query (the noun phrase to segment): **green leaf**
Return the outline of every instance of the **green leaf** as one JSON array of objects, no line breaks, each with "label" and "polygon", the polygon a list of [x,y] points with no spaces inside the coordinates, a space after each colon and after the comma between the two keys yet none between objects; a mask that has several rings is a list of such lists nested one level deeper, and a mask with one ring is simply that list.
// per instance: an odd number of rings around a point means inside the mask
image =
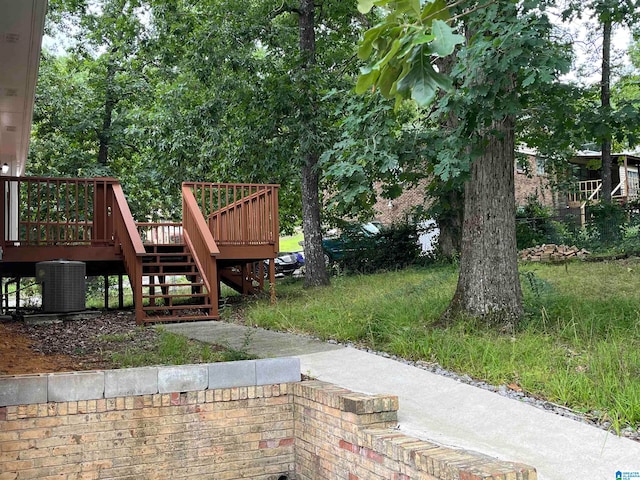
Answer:
[{"label": "green leaf", "polygon": [[374,67],[380,69],[392,60],[400,48],[401,46],[401,38],[396,38],[392,43],[388,51],[385,55]]},{"label": "green leaf", "polygon": [[358,7],[357,7],[360,12],[364,14],[368,13],[373,7],[374,5],[374,0],[358,0]]},{"label": "green leaf", "polygon": [[387,24],[381,24],[369,30],[365,33],[361,44],[358,50],[358,57],[363,60],[367,59],[370,56],[373,49],[373,44],[375,40],[379,38],[380,34],[387,28]]},{"label": "green leaf", "polygon": [[413,46],[417,46],[423,44],[432,42],[436,37],[432,34],[426,35],[428,34],[421,33],[416,35],[412,38],[411,43]]},{"label": "green leaf", "polygon": [[526,87],[535,82],[536,76],[535,72],[531,72],[523,81],[522,83],[522,87]]},{"label": "green leaf", "polygon": [[401,72],[401,68],[393,67],[391,64],[387,64],[380,74],[377,84],[379,88],[382,95],[388,98],[393,95],[392,90],[393,85],[397,80]]},{"label": "green leaf", "polygon": [[435,38],[431,44],[431,48],[434,53],[441,57],[444,57],[452,54],[456,45],[463,43],[465,39],[462,35],[455,34],[450,26],[442,20],[433,20],[432,31]]},{"label": "green leaf", "polygon": [[421,9],[420,0],[410,0],[410,4],[411,8],[416,15],[417,16],[419,16],[421,12]]},{"label": "green leaf", "polygon": [[417,55],[416,60],[412,63],[408,72],[398,81],[397,90],[402,95],[406,95],[408,91],[411,91],[411,98],[415,100],[420,106],[426,106],[432,102],[438,89],[449,90],[451,87],[451,83],[448,77],[435,71],[425,54]]},{"label": "green leaf", "polygon": [[432,21],[437,19],[444,20],[449,19],[449,14],[446,2],[445,0],[434,0],[429,6],[425,7],[422,12],[421,19],[428,25],[430,25]]},{"label": "green leaf", "polygon": [[359,94],[365,93],[367,91],[374,85],[380,74],[380,70],[376,68],[370,70],[366,73],[362,73],[359,75],[355,90]]}]

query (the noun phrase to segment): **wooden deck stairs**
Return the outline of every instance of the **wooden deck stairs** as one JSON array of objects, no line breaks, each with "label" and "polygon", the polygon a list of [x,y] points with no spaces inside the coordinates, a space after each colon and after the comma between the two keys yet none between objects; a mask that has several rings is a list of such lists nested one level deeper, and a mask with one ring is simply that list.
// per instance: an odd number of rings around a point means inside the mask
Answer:
[{"label": "wooden deck stairs", "polygon": [[[127,275],[131,286],[136,319],[139,324],[162,322],[219,319],[220,282],[243,294],[254,294],[263,291],[265,286],[265,260],[277,257],[279,225],[278,218],[277,185],[186,183],[182,186],[183,208],[182,222],[135,223],[121,187],[116,179],[61,179],[26,177],[1,177],[0,186],[0,278],[35,277],[36,262],[62,259],[86,262],[88,276]],[[270,260],[268,274],[269,286],[275,283],[274,262]],[[0,304],[0,310],[8,311],[8,302]]]},{"label": "wooden deck stairs", "polygon": [[155,245],[146,246],[146,253],[142,258],[142,309],[145,314],[146,321],[203,320],[218,318],[213,315],[211,301],[196,263],[187,246],[183,243],[163,246]]}]

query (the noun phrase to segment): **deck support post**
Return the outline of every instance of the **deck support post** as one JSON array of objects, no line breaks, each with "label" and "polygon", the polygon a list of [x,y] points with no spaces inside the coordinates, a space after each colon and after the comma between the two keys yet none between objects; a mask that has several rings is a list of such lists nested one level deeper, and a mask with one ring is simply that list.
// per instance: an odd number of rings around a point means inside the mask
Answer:
[{"label": "deck support post", "polygon": [[19,277],[16,277],[16,303],[15,308],[16,306],[16,312],[18,312],[20,308],[20,291],[21,281],[21,277],[17,276]]},{"label": "deck support post", "polygon": [[109,279],[108,275],[104,275],[104,307],[107,311],[109,308]]},{"label": "deck support post", "polygon": [[118,274],[118,306],[121,311],[124,307],[124,303],[123,282],[123,276],[120,272],[120,274]]},{"label": "deck support post", "polygon": [[275,305],[276,301],[275,275],[275,259],[271,259],[269,263],[269,279],[270,299],[271,305]]}]

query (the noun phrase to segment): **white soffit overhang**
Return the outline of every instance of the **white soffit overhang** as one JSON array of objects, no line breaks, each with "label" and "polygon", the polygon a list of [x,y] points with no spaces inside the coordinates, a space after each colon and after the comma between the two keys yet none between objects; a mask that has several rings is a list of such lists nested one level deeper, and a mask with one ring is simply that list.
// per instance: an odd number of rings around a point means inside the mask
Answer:
[{"label": "white soffit overhang", "polygon": [[20,176],[24,173],[27,157],[35,96],[35,87],[37,79],[47,0],[0,0],[0,165],[8,164],[10,168],[8,175]]}]

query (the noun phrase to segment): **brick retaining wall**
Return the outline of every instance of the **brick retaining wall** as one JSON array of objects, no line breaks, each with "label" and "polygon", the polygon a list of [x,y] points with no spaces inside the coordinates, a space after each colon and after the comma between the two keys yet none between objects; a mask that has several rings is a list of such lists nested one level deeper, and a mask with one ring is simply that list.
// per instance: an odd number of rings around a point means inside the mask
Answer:
[{"label": "brick retaining wall", "polygon": [[295,359],[269,359],[246,362],[97,372],[0,377],[0,479],[172,479],[176,478],[290,480],[343,479],[347,480],[490,479],[536,479],[536,472],[532,467],[498,461],[478,454],[447,448],[405,436],[396,429],[398,401],[396,396],[358,394],[320,381],[299,382],[299,362]]}]

